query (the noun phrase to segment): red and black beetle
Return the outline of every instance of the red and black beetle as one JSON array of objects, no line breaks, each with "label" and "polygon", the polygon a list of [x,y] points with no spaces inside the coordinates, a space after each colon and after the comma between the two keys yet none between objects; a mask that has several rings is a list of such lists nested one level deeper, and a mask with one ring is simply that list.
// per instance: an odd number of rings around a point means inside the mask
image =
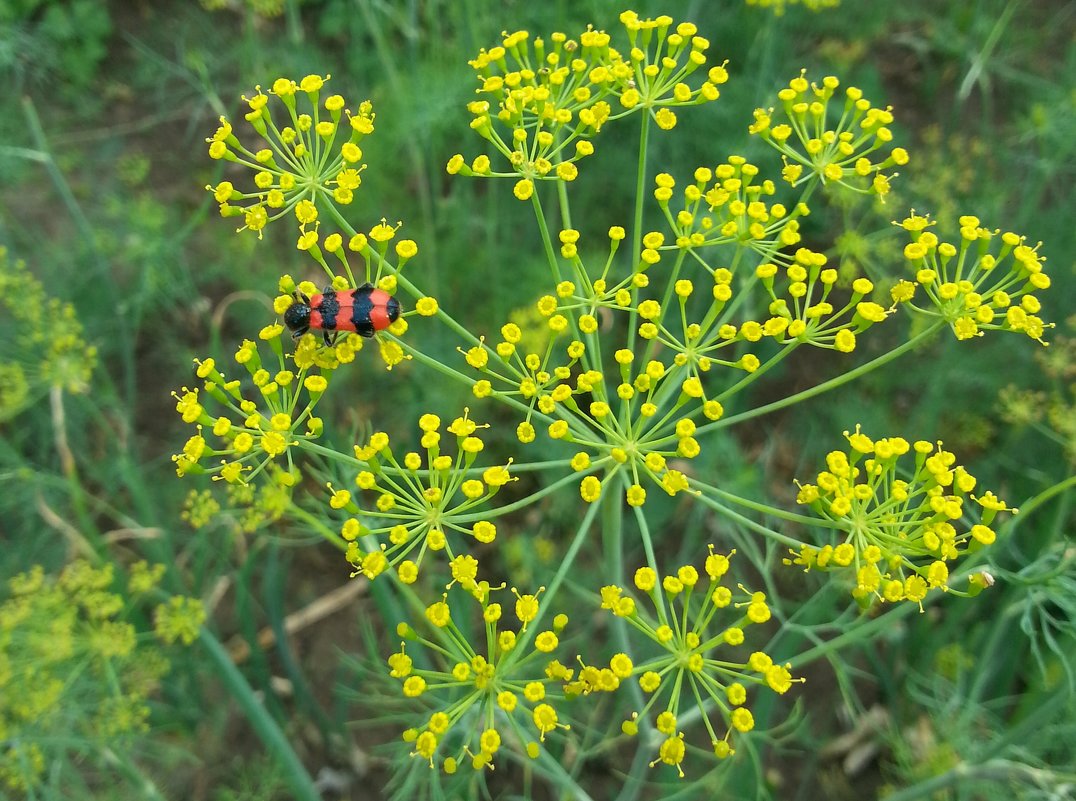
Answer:
[{"label": "red and black beetle", "polygon": [[295,293],[296,301],[284,312],[284,321],[296,340],[310,330],[322,331],[326,342],[330,344],[330,334],[337,332],[355,332],[364,337],[373,337],[376,332],[385,329],[399,318],[402,308],[396,298],[366,282],[358,288],[340,291],[327,287],[322,293],[308,297],[300,292]]}]

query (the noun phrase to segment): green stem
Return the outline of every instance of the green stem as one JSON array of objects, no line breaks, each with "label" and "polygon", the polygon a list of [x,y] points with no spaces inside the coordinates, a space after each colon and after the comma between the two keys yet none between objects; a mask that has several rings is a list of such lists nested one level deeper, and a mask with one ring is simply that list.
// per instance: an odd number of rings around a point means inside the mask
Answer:
[{"label": "green stem", "polygon": [[[632,241],[631,261],[629,265],[629,270],[635,270],[641,259],[643,218],[645,194],[646,169],[649,134],[650,114],[645,112],[641,115],[641,125],[635,193],[635,203],[631,233]],[[633,306],[629,314],[628,326],[628,338],[627,349],[634,351],[635,344],[637,312]]]},{"label": "green stem", "polygon": [[[634,511],[647,561],[648,566],[661,576],[661,572],[658,567],[652,540],[647,521],[641,507],[634,507]],[[627,486],[627,480],[625,476],[623,483],[625,489]]]},{"label": "green stem", "polygon": [[787,407],[837,388],[855,379],[884,365],[916,347],[931,336],[945,325],[945,321],[938,321],[897,348],[850,371],[809,389],[768,404],[700,426],[697,430],[697,434],[726,427],[738,423]]},{"label": "green stem", "polygon": [[716,400],[721,401],[736,394],[758,379],[773,367],[780,363],[789,353],[798,347],[801,343],[795,341],[787,344],[784,348],[753,372],[746,375],[740,381],[726,389],[717,396]]},{"label": "green stem", "polygon": [[[361,0],[359,4],[366,24],[366,30],[373,38],[378,57],[394,98],[406,98],[408,94],[392,56],[393,51],[371,6],[370,0]],[[413,131],[412,135],[403,137],[403,144],[412,168],[412,173],[417,183],[417,195],[423,227],[429,233],[434,232],[434,213],[425,153]],[[438,237],[431,236],[428,243],[424,247],[428,249],[431,263],[437,265],[436,247]]]},{"label": "green stem", "polygon": [[764,514],[791,522],[798,523],[809,526],[820,526],[830,528],[841,528],[838,524],[832,521],[806,515],[801,515],[787,510],[750,500],[697,480],[693,478],[690,482],[692,489],[698,489],[704,493],[710,493],[722,499]]},{"label": "green stem", "polygon": [[1014,515],[1005,523],[1005,534],[1009,535],[1024,520],[1034,511],[1049,500],[1076,485],[1076,474],[1052,486],[1020,505],[1018,515]]},{"label": "green stem", "polygon": [[22,99],[23,110],[29,131],[39,153],[36,159],[44,165],[62,202],[78,228],[82,241],[90,248],[98,262],[103,277],[111,280],[111,273],[107,268],[96,245],[97,240],[93,227],[83,212],[70,187],[52,156],[48,143],[34,104],[31,98],[27,96]]},{"label": "green stem", "polygon": [[122,774],[136,787],[139,797],[150,799],[154,801],[166,801],[155,783],[131,760],[117,753],[111,748],[107,746],[100,746],[100,753],[103,760],[108,764],[115,767]]},{"label": "green stem", "polygon": [[[804,543],[760,524],[720,503],[716,499],[710,498],[705,495],[698,495],[699,501],[725,517],[732,519],[749,529],[794,550],[800,549]],[[746,499],[736,498],[736,502],[740,502],[754,509],[756,505]],[[821,522],[814,519],[809,519],[812,524]],[[763,504],[757,504],[762,509],[768,509]]]},{"label": "green stem", "polygon": [[546,589],[546,597],[540,606],[536,618],[528,623],[526,631],[519,635],[517,643],[507,660],[507,664],[501,670],[505,671],[504,675],[509,675],[508,668],[517,661],[538,631],[541,621],[550,607],[555,596],[573,564],[578,553],[586,539],[601,504],[593,503],[589,507],[556,573]]},{"label": "green stem", "polygon": [[325,540],[341,551],[346,551],[348,545],[335,531],[331,529],[315,516],[297,504],[290,504],[290,513],[300,520],[312,529]]},{"label": "green stem", "polygon": [[[606,581],[620,583],[624,580],[623,525],[624,521],[622,496],[618,493],[606,492],[600,500],[602,507],[601,529],[605,567],[604,577]],[[613,623],[617,644],[621,651],[626,654],[632,653],[627,623],[623,618],[615,617]],[[642,709],[645,705],[645,700],[637,681],[627,682],[635,709]]]},{"label": "green stem", "polygon": [[458,523],[466,523],[501,516],[520,509],[526,508],[547,495],[551,494],[568,484],[576,482],[592,471],[578,473],[572,472],[553,483],[545,486],[524,498],[502,507],[478,513],[451,516],[451,522]]},{"label": "green stem", "polygon": [[872,638],[882,631],[895,625],[896,621],[911,613],[920,611],[917,605],[905,602],[872,619],[858,618],[862,623],[857,626],[854,622],[849,629],[841,634],[789,659],[794,669],[799,669],[817,660],[839,651],[846,646]]},{"label": "green stem", "polygon": [[[82,241],[93,257],[97,274],[110,296],[118,302],[123,295],[118,286],[109,264],[97,246],[97,238],[92,225],[81,209],[68,183],[53,158],[46,136],[32,100],[27,96],[22,99],[23,113],[32,139],[41,155],[40,162],[44,165],[61,200],[77,227]],[[135,370],[130,333],[130,315],[122,313],[110,315],[115,329],[114,334],[119,343],[122,362],[123,390],[127,408],[134,408],[135,386]],[[105,364],[100,364],[97,369],[102,369]]]},{"label": "green stem", "polygon": [[219,640],[207,629],[203,628],[199,639],[216,667],[216,672],[232,696],[242,709],[255,733],[271,753],[285,780],[290,787],[294,798],[300,801],[321,801],[321,797],[310,776],[282,731],[256,696],[253,690],[231,659]]},{"label": "green stem", "polygon": [[532,766],[537,766],[555,788],[557,798],[571,798],[577,801],[593,801],[592,797],[579,785],[574,777],[566,770],[562,764],[545,750],[541,749],[537,760],[533,761],[526,759],[510,750],[503,751],[523,767]]},{"label": "green stem", "polygon": [[[920,782],[910,787],[887,795],[887,801],[909,801],[913,799],[938,797],[947,789],[970,782],[994,782],[1011,790],[1013,784],[1044,788],[1054,785],[1072,784],[1075,774],[1057,772],[1003,759],[996,759],[978,763],[962,762],[942,774]],[[1003,792],[999,786],[998,793]]]}]

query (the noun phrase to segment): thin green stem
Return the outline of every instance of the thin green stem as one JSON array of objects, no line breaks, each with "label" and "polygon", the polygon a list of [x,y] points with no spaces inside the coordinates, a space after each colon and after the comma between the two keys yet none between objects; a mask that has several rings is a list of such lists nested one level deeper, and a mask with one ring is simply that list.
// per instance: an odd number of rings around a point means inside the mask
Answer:
[{"label": "thin green stem", "polygon": [[[392,96],[396,98],[406,98],[408,94],[392,56],[393,50],[374,12],[369,0],[360,0],[359,4],[366,24],[366,32],[372,36],[377,54],[391,89]],[[412,166],[412,174],[417,183],[417,197],[423,226],[428,233],[434,231],[434,213],[425,154],[416,135],[403,137],[403,145]],[[429,250],[432,263],[437,264],[436,247],[438,238],[430,236],[430,241],[423,246]]]},{"label": "thin green stem", "polygon": [[504,753],[524,767],[536,765],[555,788],[557,798],[571,798],[577,801],[593,801],[592,797],[579,785],[574,777],[554,758],[546,750],[541,749],[537,760],[525,759],[508,748]]},{"label": "thin green stem", "polygon": [[539,630],[540,624],[567,575],[587,537],[601,504],[594,503],[589,506],[579,527],[552,580],[546,588],[546,596],[540,606],[536,618],[529,623],[526,630],[519,637],[516,645],[507,659],[507,665],[503,668],[506,676],[508,667],[518,661],[519,656],[526,652],[526,648]]},{"label": "thin green stem", "polygon": [[200,641],[214,664],[218,675],[233,698],[242,709],[255,733],[272,755],[297,801],[320,801],[321,797],[311,778],[283,732],[257,697],[251,687],[231,659],[220,641],[204,627],[200,635]]},{"label": "thin green stem", "polygon": [[746,375],[740,381],[724,390],[715,399],[721,401],[733,396],[751,384],[779,363],[791,352],[801,344],[797,341],[793,341],[753,372]]},{"label": "thin green stem", "polygon": [[809,526],[817,526],[829,528],[841,528],[836,522],[806,515],[801,515],[787,510],[751,500],[723,490],[715,486],[693,479],[690,482],[692,489],[698,489],[705,494],[709,493],[722,499],[755,511],[790,522],[798,523]]},{"label": "thin green stem", "polygon": [[503,515],[529,506],[544,497],[555,492],[564,486],[578,481],[592,471],[577,473],[572,472],[553,483],[545,486],[524,498],[507,505],[483,512],[451,517],[451,521],[457,523],[466,523]]},{"label": "thin green stem", "polygon": [[897,621],[910,614],[920,612],[919,607],[914,604],[905,602],[898,606],[892,607],[874,618],[860,617],[841,634],[789,659],[794,669],[800,669],[814,661],[831,655],[852,644],[865,641],[877,636],[881,632],[894,626]]},{"label": "thin green stem", "polygon": [[819,385],[768,404],[700,426],[696,435],[746,421],[795,404],[837,388],[892,361],[915,348],[934,334],[945,325],[945,321],[938,321],[897,348],[870,361]]},{"label": "thin green stem", "polygon": [[1020,505],[1018,514],[1013,516],[1007,520],[1004,529],[1006,535],[1010,534],[1034,511],[1049,500],[1076,485],[1076,474],[1048,488]]},{"label": "thin green stem", "polygon": [[341,551],[346,551],[347,547],[347,543],[339,536],[337,532],[331,529],[323,523],[320,519],[297,504],[290,504],[290,513],[307,525],[325,540]]},{"label": "thin green stem", "polygon": [[[631,233],[632,243],[631,261],[628,268],[634,270],[640,262],[642,246],[641,239],[642,235],[644,204],[646,196],[645,191],[647,155],[649,140],[650,113],[642,113],[640,133],[635,194],[635,203]],[[637,313],[634,307],[630,310],[628,324],[628,339],[627,348],[634,351],[636,332],[636,325]]]},{"label": "thin green stem", "polygon": [[107,746],[100,746],[99,751],[103,760],[108,764],[114,767],[134,785],[137,791],[138,797],[149,799],[153,801],[166,801],[156,784],[130,759]]}]

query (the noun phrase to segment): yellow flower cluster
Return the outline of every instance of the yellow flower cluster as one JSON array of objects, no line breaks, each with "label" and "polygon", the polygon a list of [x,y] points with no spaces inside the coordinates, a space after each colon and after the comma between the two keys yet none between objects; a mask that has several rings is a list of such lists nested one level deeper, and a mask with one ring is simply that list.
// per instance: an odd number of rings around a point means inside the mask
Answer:
[{"label": "yellow flower cluster", "polygon": [[[959,219],[961,239],[959,246],[941,241],[929,228],[934,224],[926,217],[913,214],[898,224],[911,234],[913,241],[904,248],[904,255],[915,271],[915,282],[902,281],[891,290],[894,301],[904,303],[919,312],[941,318],[949,325],[958,340],[982,336],[985,330],[1002,330],[1022,333],[1041,342],[1047,326],[1038,315],[1042,305],[1034,292],[1048,289],[1052,282],[1043,269],[1043,259],[1038,252],[1039,244],[1033,247],[1024,244],[1024,237],[1014,233],[982,228],[978,217],[964,216]],[[912,302],[920,285],[929,299],[930,307],[922,308]],[[998,238],[1001,246],[995,250]]]},{"label": "yellow flower cluster", "polygon": [[[570,679],[573,672],[551,656],[559,647],[559,636],[569,620],[566,615],[556,615],[551,628],[535,632],[541,613],[538,595],[514,593],[514,612],[520,627],[505,626],[503,605],[491,599],[496,590],[488,582],[475,580],[477,564],[471,557],[456,557],[452,573],[465,592],[460,596],[448,593],[426,608],[425,637],[404,622],[397,630],[404,639],[400,650],[387,659],[391,677],[400,680],[403,694],[410,698],[424,697],[436,709],[421,727],[406,730],[402,738],[413,745],[412,755],[439,766],[449,775],[456,772],[461,762],[468,762],[474,770],[492,769],[502,747],[517,750],[535,760],[547,735],[569,726],[560,723],[556,706],[563,698],[557,685]],[[408,643],[417,643],[425,648],[424,668],[418,668],[406,650]],[[480,607],[481,632],[470,632],[471,610],[467,598]]]},{"label": "yellow flower cluster", "polygon": [[300,222],[304,222],[304,201],[316,208],[330,204],[349,205],[361,183],[362,159],[361,140],[374,131],[374,113],[368,100],[360,104],[356,113],[346,110],[344,97],[332,94],[321,101],[321,92],[329,76],[308,75],[299,82],[285,78],[275,80],[269,92],[286,111],[286,125],[279,127],[270,110],[270,97],[256,87],[256,94],[245,99],[251,110],[244,116],[262,141],[252,150],[240,143],[227,119],[222,116],[220,127],[208,141],[210,158],[230,162],[253,171],[253,190],[243,192],[228,179],[206,189],[214,194],[223,217],[243,217],[244,228],[260,232],[268,223],[294,211]]},{"label": "yellow flower cluster", "polygon": [[48,296],[41,282],[34,277],[22,261],[11,262],[6,248],[0,246],[0,308],[3,312],[0,322],[0,420],[10,418],[32,404],[43,394],[52,388],[75,394],[85,393],[89,387],[89,380],[97,361],[97,347],[86,342],[82,326],[72,304]]},{"label": "yellow flower cluster", "polygon": [[450,174],[517,178],[514,195],[525,201],[533,195],[536,180],[574,181],[578,174],[577,162],[594,152],[591,140],[606,123],[643,109],[662,130],[674,127],[677,119],[671,107],[701,103],[718,98],[717,85],[728,80],[723,66],[713,67],[700,85],[693,88],[685,80],[705,63],[709,42],[698,35],[693,23],[680,23],[673,31],[671,17],[642,20],[633,12],[623,12],[621,20],[627,30],[631,46],[626,59],[610,45],[610,34],[588,28],[575,39],[556,31],[547,41],[520,30],[505,36],[501,45],[482,51],[470,63],[478,74],[480,98],[467,105],[473,117],[471,127],[508,161],[509,170],[495,173],[487,155],[480,155],[469,164],[457,153],[446,166]]},{"label": "yellow flower cluster", "polygon": [[[173,458],[178,475],[209,473],[230,483],[245,483],[260,474],[279,457],[286,456],[289,469],[273,477],[276,483],[289,487],[295,482],[290,449],[302,441],[317,439],[324,423],[312,413],[326,389],[333,370],[343,363],[351,361],[363,342],[357,334],[349,335],[333,348],[321,348],[312,335],[300,340],[291,358],[296,370],[286,363],[282,343],[283,325],[273,324],[262,329],[258,337],[270,347],[275,365],[263,362],[258,343],[245,339],[235,354],[235,360],[245,368],[253,384],[258,401],[245,396],[239,379],[227,380],[212,358],[197,361],[197,376],[205,382],[201,390],[184,388],[172,396],[177,400],[176,409],[185,422],[197,426],[197,432]],[[223,413],[214,418],[202,405],[202,391],[221,407]],[[215,438],[212,446],[202,434],[207,428]],[[212,457],[222,457],[218,465],[206,464]]]},{"label": "yellow flower cluster", "polygon": [[[773,316],[761,325],[762,335],[772,336],[781,344],[794,340],[847,353],[856,349],[856,335],[885,320],[891,311],[866,298],[874,291],[874,284],[867,278],[857,278],[852,283],[850,297],[837,309],[831,301],[831,293],[840,276],[835,268],[826,268],[827,256],[804,248],[798,248],[791,262],[784,271],[775,263],[760,264],[755,271],[772,300],[768,310]],[[786,285],[780,298],[774,288],[778,276],[785,280]]]},{"label": "yellow flower cluster", "polygon": [[[931,590],[938,589],[960,595],[975,595],[984,588],[981,575],[973,576],[967,592],[950,587],[950,566],[962,556],[994,542],[996,535],[990,525],[999,511],[1012,511],[990,491],[975,496],[976,478],[956,462],[955,455],[928,441],[911,443],[899,437],[872,440],[857,427],[854,433],[845,432],[850,449],[828,453],[826,470],[818,474],[815,484],[801,484],[797,500],[845,534],[842,543],[820,547],[804,546],[785,562],[810,569],[847,571],[854,582],[852,594],[862,605],[908,601],[919,605]],[[965,497],[981,508],[981,522],[969,525]],[[902,458],[911,453],[915,466],[904,479]]]},{"label": "yellow flower cluster", "polygon": [[[543,419],[548,437],[585,448],[572,458],[571,467],[582,476],[579,493],[590,504],[601,497],[603,485],[615,477],[624,484],[626,501],[635,507],[644,504],[647,495],[642,481],[652,482],[671,495],[689,488],[687,476],[667,463],[672,458],[694,459],[701,450],[693,435],[696,427],[692,415],[716,421],[724,413],[720,403],[705,399],[700,380],[689,371],[697,368],[678,358],[672,366],[653,358],[633,370],[634,351],[619,349],[614,356],[620,373],[614,396],[606,391],[606,376],[600,371],[587,368],[585,344],[573,339],[564,352],[568,359],[555,367],[549,361],[561,352],[551,347],[544,354],[516,352],[519,328],[510,323],[500,330],[504,339],[492,348],[483,343],[465,353],[468,364],[486,375],[473,386],[478,397],[497,395],[514,400],[527,411],[526,419],[517,426],[517,438],[526,445],[538,437],[533,419]],[[556,299],[547,295],[550,310],[556,309]],[[579,317],[580,326],[586,325],[587,314]],[[606,473],[602,479],[592,474],[600,471]],[[691,410],[682,408],[693,401]]]},{"label": "yellow flower cluster", "polygon": [[694,181],[686,185],[682,193],[683,205],[675,214],[669,209],[676,181],[667,173],[657,174],[654,196],[669,222],[675,239],[673,247],[695,251],[715,245],[734,245],[752,250],[767,258],[774,257],[779,248],[792,246],[800,242],[799,218],[810,213],[803,203],[790,210],[785,205],[768,201],[776,192],[775,183],[769,179],[758,181],[759,168],[740,156],[730,156],[727,161],[714,167],[698,167],[693,174]]},{"label": "yellow flower cluster", "polygon": [[[652,767],[659,762],[676,767],[681,776],[685,775],[681,766],[687,751],[684,734],[677,721],[689,707],[697,707],[709,737],[712,754],[722,759],[734,753],[733,732],[749,732],[755,725],[748,705],[748,687],[766,687],[783,695],[794,682],[789,665],[780,665],[762,651],[749,652],[744,631],[750,626],[766,623],[772,616],[764,592],[750,593],[740,585],[741,599],[724,582],[734,550],[727,555],[715,553],[711,545],[701,574],[693,565],[683,565],[675,573],[661,577],[649,566],[636,570],[633,585],[648,598],[654,613],[642,609],[633,594],[615,584],[601,588],[601,607],[624,620],[658,647],[652,658],[632,660],[626,653],[615,654],[607,668],[583,667],[576,680],[565,685],[569,694],[617,690],[622,682],[634,677],[650,699],[621,726],[626,735],[638,734],[638,718],[653,716],[656,729],[664,737]],[[714,712],[723,721],[716,728],[710,718]],[[714,619],[721,615],[720,628]]]},{"label": "yellow flower cluster", "polygon": [[697,104],[716,100],[720,94],[717,87],[729,79],[724,64],[709,68],[705,80],[694,90],[686,83],[686,79],[706,64],[709,41],[699,35],[694,23],[682,22],[673,27],[674,19],[665,15],[652,19],[640,19],[636,12],[628,10],[620,14],[620,21],[626,28],[630,44],[628,59],[631,71],[626,80],[620,75],[618,91],[620,105],[628,109],[639,107],[646,109],[653,117],[659,128],[666,130],[673,128],[677,121],[672,107]]},{"label": "yellow flower cluster", "polygon": [[818,178],[825,185],[836,183],[858,192],[867,192],[883,196],[889,192],[889,177],[882,171],[908,163],[908,153],[902,148],[892,148],[888,156],[872,162],[872,154],[888,146],[893,137],[889,127],[893,120],[891,109],[874,108],[857,87],[847,87],[837,126],[829,128],[830,105],[840,82],[835,76],[826,76],[820,84],[808,83],[805,69],[778,96],[786,122],[774,125],[774,109],[756,109],[749,133],[759,136],[781,153],[784,164],[783,177],[792,187]]},{"label": "yellow flower cluster", "polygon": [[158,606],[154,613],[154,631],[161,641],[170,644],[180,641],[189,646],[196,638],[206,618],[205,608],[199,599],[181,596],[174,596],[165,603]]},{"label": "yellow flower cluster", "polygon": [[[24,797],[38,797],[37,789],[47,778],[46,767],[58,767],[62,759],[86,760],[85,741],[95,743],[94,753],[107,744],[129,750],[131,737],[147,728],[148,700],[170,667],[159,648],[140,640],[136,628],[126,621],[132,611],[131,602],[119,593],[111,563],[100,568],[81,561],[68,565],[58,577],[47,576],[39,566],[8,581],[9,598],[0,605],[0,736],[5,744],[0,750],[0,787]],[[163,565],[133,564],[126,579],[128,595],[137,596],[153,590],[163,574]],[[172,598],[192,613],[202,607],[195,599]]]},{"label": "yellow flower cluster", "polygon": [[[509,473],[510,465],[478,468],[473,465],[485,445],[477,434],[482,427],[470,419],[467,411],[443,428],[454,437],[455,455],[442,453],[441,419],[433,414],[423,414],[419,420],[420,444],[425,454],[410,450],[398,460],[385,433],[373,433],[366,445],[355,447],[355,456],[363,467],[354,478],[358,490],[377,497],[369,509],[360,507],[349,490],[331,488],[330,506],[352,515],[343,522],[340,535],[347,544],[346,557],[358,572],[372,579],[390,567],[395,568],[402,583],[415,583],[427,552],[443,552],[449,561],[458,557],[448,535],[455,533],[487,545],[495,540],[497,528],[479,508],[488,504],[506,483],[515,480]],[[387,546],[375,538],[388,536]]]},{"label": "yellow flower cluster", "polygon": [[194,530],[203,529],[212,522],[223,523],[227,529],[237,533],[247,534],[252,533],[280,519],[288,510],[292,502],[294,488],[300,476],[298,469],[294,467],[289,471],[273,461],[268,465],[264,472],[268,480],[260,483],[226,483],[223,498],[219,499],[208,489],[199,490],[193,489],[188,493],[181,516]]}]

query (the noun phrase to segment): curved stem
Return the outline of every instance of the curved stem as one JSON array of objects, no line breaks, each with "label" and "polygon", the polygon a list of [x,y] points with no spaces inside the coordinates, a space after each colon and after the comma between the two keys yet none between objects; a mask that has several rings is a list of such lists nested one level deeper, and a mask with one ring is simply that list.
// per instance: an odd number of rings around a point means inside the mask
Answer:
[{"label": "curved stem", "polygon": [[1009,534],[1025,519],[1034,511],[1049,500],[1076,485],[1076,475],[1073,475],[1041,492],[1019,506],[1019,514],[1013,516],[1006,521],[1005,533]]}]

